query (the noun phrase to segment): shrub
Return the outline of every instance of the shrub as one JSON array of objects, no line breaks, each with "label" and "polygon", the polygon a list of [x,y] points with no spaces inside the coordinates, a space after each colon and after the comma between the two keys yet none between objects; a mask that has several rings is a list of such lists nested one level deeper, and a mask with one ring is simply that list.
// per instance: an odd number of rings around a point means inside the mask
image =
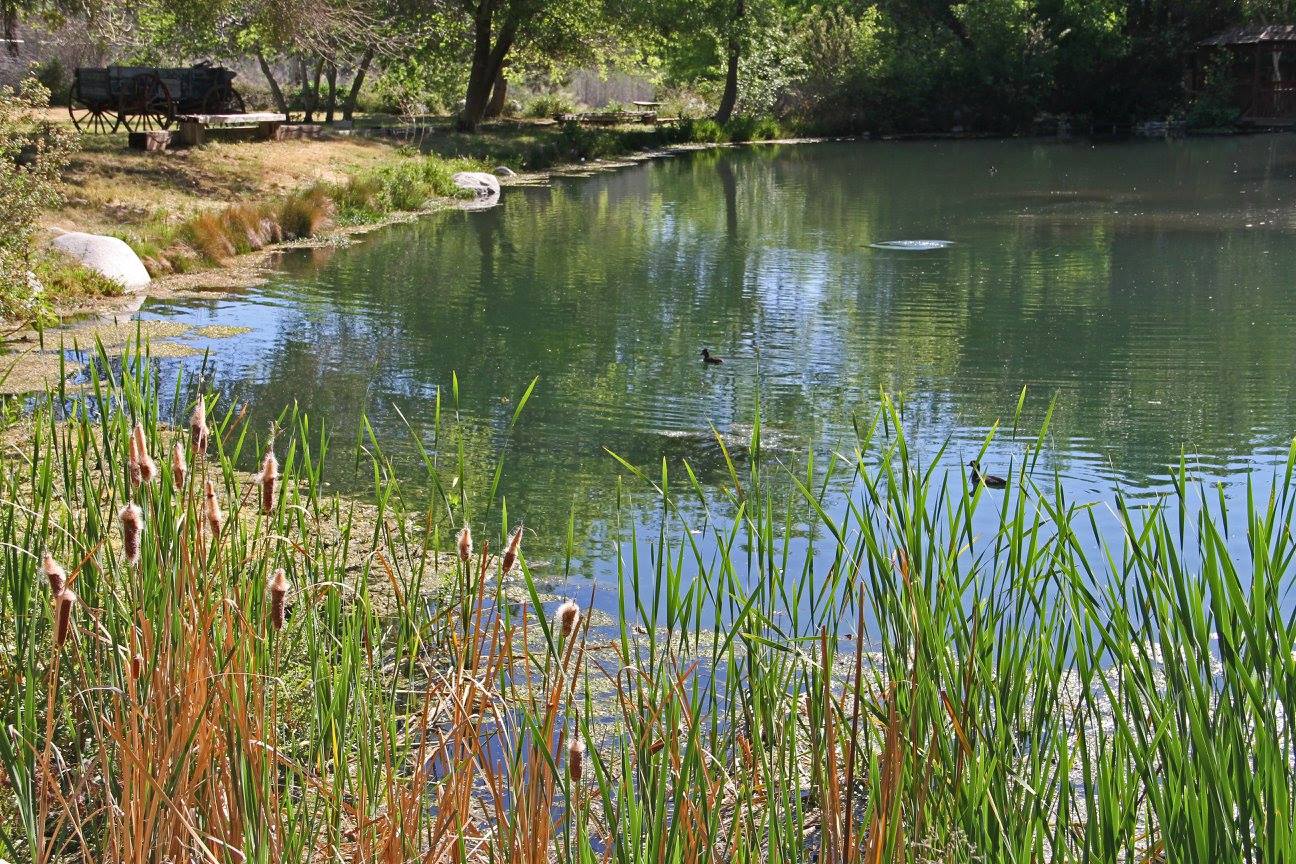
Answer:
[{"label": "shrub", "polygon": [[678,123],[682,141],[702,143],[718,143],[727,140],[724,128],[714,120],[709,118],[701,119],[686,119]]},{"label": "shrub", "polygon": [[61,204],[62,197],[58,188],[58,174],[74,147],[74,141],[67,127],[50,123],[38,116],[49,104],[49,91],[35,79],[26,79],[18,90],[0,86],[0,223],[5,227],[0,233],[0,317],[29,317],[33,306],[33,293],[28,274],[32,269],[34,235],[40,211]]},{"label": "shrub", "polygon": [[49,105],[54,106],[67,106],[70,84],[70,78],[67,69],[58,57],[52,57],[43,63],[33,66],[32,74],[35,78],[50,94]]},{"label": "shrub", "polygon": [[536,118],[556,118],[560,115],[575,112],[577,107],[573,100],[562,94],[541,94],[532,98],[526,106],[525,111],[526,116]]},{"label": "shrub", "polygon": [[779,137],[781,132],[778,122],[771,117],[740,116],[732,119],[724,128],[726,134],[729,140],[736,142],[742,142],[756,140],[770,140]]}]

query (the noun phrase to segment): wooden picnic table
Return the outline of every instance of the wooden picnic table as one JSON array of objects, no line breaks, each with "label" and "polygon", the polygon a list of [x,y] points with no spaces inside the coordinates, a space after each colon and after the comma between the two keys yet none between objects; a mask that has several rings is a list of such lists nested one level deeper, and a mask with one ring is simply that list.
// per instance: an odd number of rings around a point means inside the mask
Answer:
[{"label": "wooden picnic table", "polygon": [[275,140],[280,127],[288,121],[286,115],[272,112],[250,112],[237,114],[187,114],[178,116],[179,127],[181,142],[189,146],[197,146],[205,143],[208,130],[213,127],[228,128],[243,128],[256,127],[256,140]]}]

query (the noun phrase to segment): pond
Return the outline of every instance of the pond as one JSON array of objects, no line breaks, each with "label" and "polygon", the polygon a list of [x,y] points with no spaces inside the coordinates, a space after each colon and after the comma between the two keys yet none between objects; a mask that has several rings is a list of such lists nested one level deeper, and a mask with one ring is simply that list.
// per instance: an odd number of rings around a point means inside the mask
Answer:
[{"label": "pond", "polygon": [[[501,206],[478,212],[449,212],[375,232],[350,248],[290,251],[267,285],[214,299],[148,302],[142,317],[251,328],[236,340],[193,341],[212,350],[210,381],[232,399],[249,402],[260,428],[294,400],[334,433],[338,486],[354,477],[350,447],[363,411],[397,463],[419,470],[409,428],[430,444],[434,399],[457,372],[469,445],[508,454],[503,485],[511,517],[524,518],[539,548],[557,556],[572,513],[577,534],[571,583],[614,578],[618,468],[606,448],[641,466],[691,461],[705,485],[719,486],[726,476],[709,424],[736,440],[748,434],[759,402],[763,431],[776,457],[796,468],[807,449],[853,448],[852,417],[872,415],[881,390],[904,395],[906,430],[916,449],[941,456],[953,472],[974,456],[994,422],[1011,427],[1021,388],[1028,388],[1020,435],[1003,428],[983,461],[994,474],[1013,471],[1056,398],[1040,472],[1057,476],[1076,502],[1110,502],[1117,488],[1141,501],[1171,490],[1169,468],[1185,452],[1194,473],[1240,501],[1246,472],[1282,463],[1295,427],[1293,274],[1296,270],[1296,138],[1259,137],[1105,144],[1026,141],[829,143],[702,152],[505,193]],[[509,427],[518,399],[534,376],[540,381],[516,428]],[[659,509],[645,494],[634,517],[651,526]],[[703,346],[724,359],[720,366],[700,362]]]}]

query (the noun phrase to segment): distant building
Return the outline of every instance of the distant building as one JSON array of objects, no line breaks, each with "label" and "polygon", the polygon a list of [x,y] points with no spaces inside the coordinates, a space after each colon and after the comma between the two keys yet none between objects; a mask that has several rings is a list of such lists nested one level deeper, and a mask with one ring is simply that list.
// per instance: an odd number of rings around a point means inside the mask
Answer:
[{"label": "distant building", "polygon": [[1259,125],[1282,125],[1296,122],[1296,25],[1254,25],[1233,28],[1198,43],[1199,53],[1194,84],[1196,90],[1204,87],[1206,70],[1224,53],[1231,84],[1233,99],[1244,123]]}]

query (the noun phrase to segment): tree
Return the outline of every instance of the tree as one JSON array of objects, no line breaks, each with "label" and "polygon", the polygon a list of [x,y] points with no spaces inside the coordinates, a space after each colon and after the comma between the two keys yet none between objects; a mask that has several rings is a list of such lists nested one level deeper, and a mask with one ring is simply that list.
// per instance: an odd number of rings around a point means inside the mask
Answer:
[{"label": "tree", "polygon": [[594,56],[600,44],[616,26],[601,0],[430,0],[433,7],[465,16],[470,33],[469,71],[463,106],[457,124],[462,131],[474,131],[487,116],[493,93],[498,92],[501,108],[506,85],[504,71],[516,53],[543,54],[555,62],[561,59],[571,62]]}]

